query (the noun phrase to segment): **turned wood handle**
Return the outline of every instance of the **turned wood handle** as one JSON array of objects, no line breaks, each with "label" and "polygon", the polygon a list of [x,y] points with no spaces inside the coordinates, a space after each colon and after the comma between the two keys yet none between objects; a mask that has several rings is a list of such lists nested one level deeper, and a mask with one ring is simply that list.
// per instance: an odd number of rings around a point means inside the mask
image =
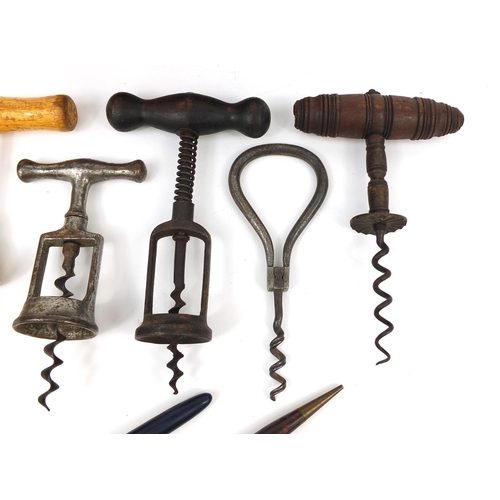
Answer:
[{"label": "turned wood handle", "polygon": [[77,109],[73,100],[68,95],[55,95],[53,96],[24,98],[0,97],[0,132],[6,132],[28,130],[41,130],[70,131],[75,128],[78,120]]},{"label": "turned wood handle", "polygon": [[109,99],[106,110],[108,121],[117,130],[124,132],[130,131],[143,126],[151,126],[167,132],[176,133],[183,129],[189,129],[194,131],[199,135],[206,135],[228,130],[235,130],[247,136],[254,138],[260,137],[266,133],[270,124],[270,110],[266,103],[261,99],[253,97],[233,104],[224,102],[208,96],[192,93],[183,93],[170,95],[149,100],[145,100],[131,94],[122,92],[114,95]]},{"label": "turned wood handle", "polygon": [[386,139],[409,139],[416,140],[442,136],[457,132],[463,125],[464,117],[460,110],[443,103],[438,103],[431,99],[416,97],[384,96],[370,90],[367,94],[356,94],[340,95],[336,94],[307,97],[296,102],[294,106],[295,127],[304,132],[324,136],[363,139],[372,134],[380,134]]}]

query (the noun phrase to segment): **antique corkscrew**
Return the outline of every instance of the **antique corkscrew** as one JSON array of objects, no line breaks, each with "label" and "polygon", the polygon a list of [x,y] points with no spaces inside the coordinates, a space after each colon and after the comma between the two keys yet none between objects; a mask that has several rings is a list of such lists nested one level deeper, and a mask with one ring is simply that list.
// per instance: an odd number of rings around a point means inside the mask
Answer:
[{"label": "antique corkscrew", "polygon": [[336,94],[302,98],[294,104],[295,127],[304,132],[323,136],[365,139],[367,172],[370,179],[368,186],[369,213],[356,216],[350,222],[351,227],[359,233],[375,235],[380,250],[373,258],[372,263],[375,269],[383,274],[374,281],[373,290],[384,299],[374,310],[375,317],[388,328],[376,337],[375,346],[386,356],[376,364],[388,362],[390,358],[389,352],[380,345],[380,340],[393,331],[394,325],[381,315],[380,311],[392,303],[392,297],[380,288],[380,284],[391,276],[391,272],[379,263],[380,259],[388,254],[389,248],[384,240],[385,234],[401,229],[406,225],[407,219],[403,216],[390,213],[388,185],[385,179],[387,171],[387,163],[385,151],[385,139],[408,139],[417,140],[438,137],[457,132],[462,127],[464,120],[463,114],[456,108],[430,99],[415,97],[383,96],[374,89],[365,94],[340,95]]},{"label": "antique corkscrew", "polygon": [[[270,111],[266,103],[258,98],[249,98],[234,104],[230,104],[211,97],[193,93],[181,93],[148,100],[144,100],[127,93],[118,93],[111,97],[107,105],[108,122],[117,130],[125,132],[144,126],[151,126],[180,136],[180,140],[175,191],[171,220],[156,227],[151,234],[149,251],[143,323],[136,329],[135,338],[140,341],[167,345],[173,356],[167,367],[174,372],[169,384],[177,395],[177,381],[183,374],[177,363],[184,356],[178,349],[178,344],[192,344],[208,342],[212,337],[212,331],[207,323],[211,245],[210,235],[203,227],[193,221],[194,212],[193,195],[198,137],[227,130],[234,130],[253,138],[261,137],[268,129],[270,124]],[[175,244],[173,276],[174,289],[171,294],[174,304],[167,313],[154,313],[153,306],[157,248],[159,240],[171,236]],[[198,315],[179,312],[186,304],[181,296],[185,286],[186,246],[190,238],[198,238],[204,243],[204,257],[200,311]]]},{"label": "antique corkscrew", "polygon": [[[274,301],[275,315],[273,327],[276,337],[270,342],[270,353],[279,360],[269,368],[269,374],[279,385],[270,392],[270,399],[275,401],[276,395],[286,389],[286,379],[276,372],[286,364],[286,356],[277,348],[284,340],[284,332],[282,328],[283,310],[283,293],[289,289],[289,281],[291,254],[292,249],[297,239],[319,209],[325,198],[328,187],[328,179],[326,170],[318,157],[311,152],[298,146],[286,144],[267,144],[254,147],[241,154],[234,162],[229,172],[229,189],[236,204],[256,232],[263,243],[267,264],[267,290],[274,293]],[[298,158],[311,166],[317,176],[317,186],[312,198],[287,237],[283,249],[282,266],[275,266],[274,246],[269,233],[243,193],[240,180],[242,171],[247,164],[256,159],[270,155],[281,155]]]},{"label": "antique corkscrew", "polygon": [[[146,167],[141,160],[120,164],[107,163],[89,159],[76,159],[59,163],[47,164],[38,164],[26,159],[18,163],[17,172],[20,179],[25,182],[41,179],[63,180],[71,183],[72,187],[70,208],[65,215],[65,222],[61,229],[41,235],[35,261],[27,299],[19,316],[13,323],[13,328],[18,332],[35,337],[49,339],[53,341],[44,348],[44,352],[53,360],[53,364],[41,372],[42,378],[50,384],[50,388],[37,399],[47,410],[46,397],[60,387],[51,378],[51,370],[63,363],[54,353],[55,347],[65,340],[77,340],[93,338],[98,334],[98,328],[95,321],[95,304],[103,243],[103,236],[87,231],[86,201],[90,187],[97,182],[115,179],[124,179],[141,182],[146,178]],[[73,294],[66,286],[67,281],[74,276],[75,260],[84,246],[92,249],[88,282],[85,295],[81,300],[72,298]],[[51,296],[41,295],[45,272],[49,251],[53,247],[61,247],[63,256],[62,267],[65,273],[54,282],[55,287],[61,291],[61,296]]]}]

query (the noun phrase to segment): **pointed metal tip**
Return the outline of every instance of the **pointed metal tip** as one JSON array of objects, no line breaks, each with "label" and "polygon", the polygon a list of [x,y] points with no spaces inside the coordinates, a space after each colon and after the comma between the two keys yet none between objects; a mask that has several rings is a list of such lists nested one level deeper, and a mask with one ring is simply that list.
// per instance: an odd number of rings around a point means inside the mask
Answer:
[{"label": "pointed metal tip", "polygon": [[44,408],[46,408],[47,411],[51,411],[50,409],[43,398],[39,396],[38,401]]},{"label": "pointed metal tip", "polygon": [[322,395],[315,399],[318,399],[325,402],[325,403],[331,399],[340,392],[340,391],[344,389],[344,385],[340,385],[328,391]]},{"label": "pointed metal tip", "polygon": [[302,414],[305,420],[310,417],[342,390],[344,389],[343,385],[339,385],[316,398],[299,408],[299,410]]},{"label": "pointed metal tip", "polygon": [[332,397],[339,393],[340,391],[344,389],[344,386],[341,384],[326,393],[324,394],[332,394]]},{"label": "pointed metal tip", "polygon": [[340,385],[300,407],[292,411],[272,422],[255,433],[257,434],[289,434],[291,433],[338,393],[345,388],[341,385]]}]

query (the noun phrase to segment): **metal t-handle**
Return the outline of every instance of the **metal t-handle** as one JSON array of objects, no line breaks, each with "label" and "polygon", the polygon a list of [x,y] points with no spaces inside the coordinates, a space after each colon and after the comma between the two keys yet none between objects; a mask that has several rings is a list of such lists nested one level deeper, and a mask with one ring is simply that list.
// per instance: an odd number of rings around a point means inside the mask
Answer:
[{"label": "metal t-handle", "polygon": [[50,179],[66,181],[72,183],[72,190],[70,207],[65,216],[67,218],[79,218],[85,220],[79,224],[86,224],[87,217],[86,210],[86,203],[89,189],[94,183],[114,179],[122,179],[142,182],[147,176],[146,166],[142,160],[137,160],[127,163],[120,164],[110,163],[89,159],[75,159],[57,163],[45,164],[36,163],[30,160],[24,159],[19,162],[17,169],[18,176],[24,183],[39,179]]}]

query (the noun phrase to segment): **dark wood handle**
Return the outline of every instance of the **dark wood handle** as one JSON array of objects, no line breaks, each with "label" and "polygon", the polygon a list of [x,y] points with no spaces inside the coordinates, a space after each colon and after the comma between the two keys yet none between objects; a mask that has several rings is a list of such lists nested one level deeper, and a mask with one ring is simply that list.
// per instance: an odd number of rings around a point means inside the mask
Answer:
[{"label": "dark wood handle", "polygon": [[171,95],[149,100],[145,100],[128,93],[119,93],[114,95],[109,99],[106,110],[108,121],[117,130],[125,132],[133,130],[142,126],[149,126],[173,133],[178,133],[183,129],[190,129],[201,135],[211,134],[226,130],[235,130],[247,136],[255,138],[260,137],[266,133],[270,124],[270,110],[266,103],[257,97],[249,98],[234,104],[227,103],[211,97],[193,93],[184,93]]},{"label": "dark wood handle", "polygon": [[380,134],[386,139],[409,139],[416,140],[442,136],[457,132],[463,125],[464,117],[460,110],[443,103],[438,103],[433,100],[417,97],[384,96],[370,90],[367,94],[340,95],[336,94],[307,97],[296,102],[294,106],[295,127],[304,132],[324,136],[363,139],[372,134]]}]

